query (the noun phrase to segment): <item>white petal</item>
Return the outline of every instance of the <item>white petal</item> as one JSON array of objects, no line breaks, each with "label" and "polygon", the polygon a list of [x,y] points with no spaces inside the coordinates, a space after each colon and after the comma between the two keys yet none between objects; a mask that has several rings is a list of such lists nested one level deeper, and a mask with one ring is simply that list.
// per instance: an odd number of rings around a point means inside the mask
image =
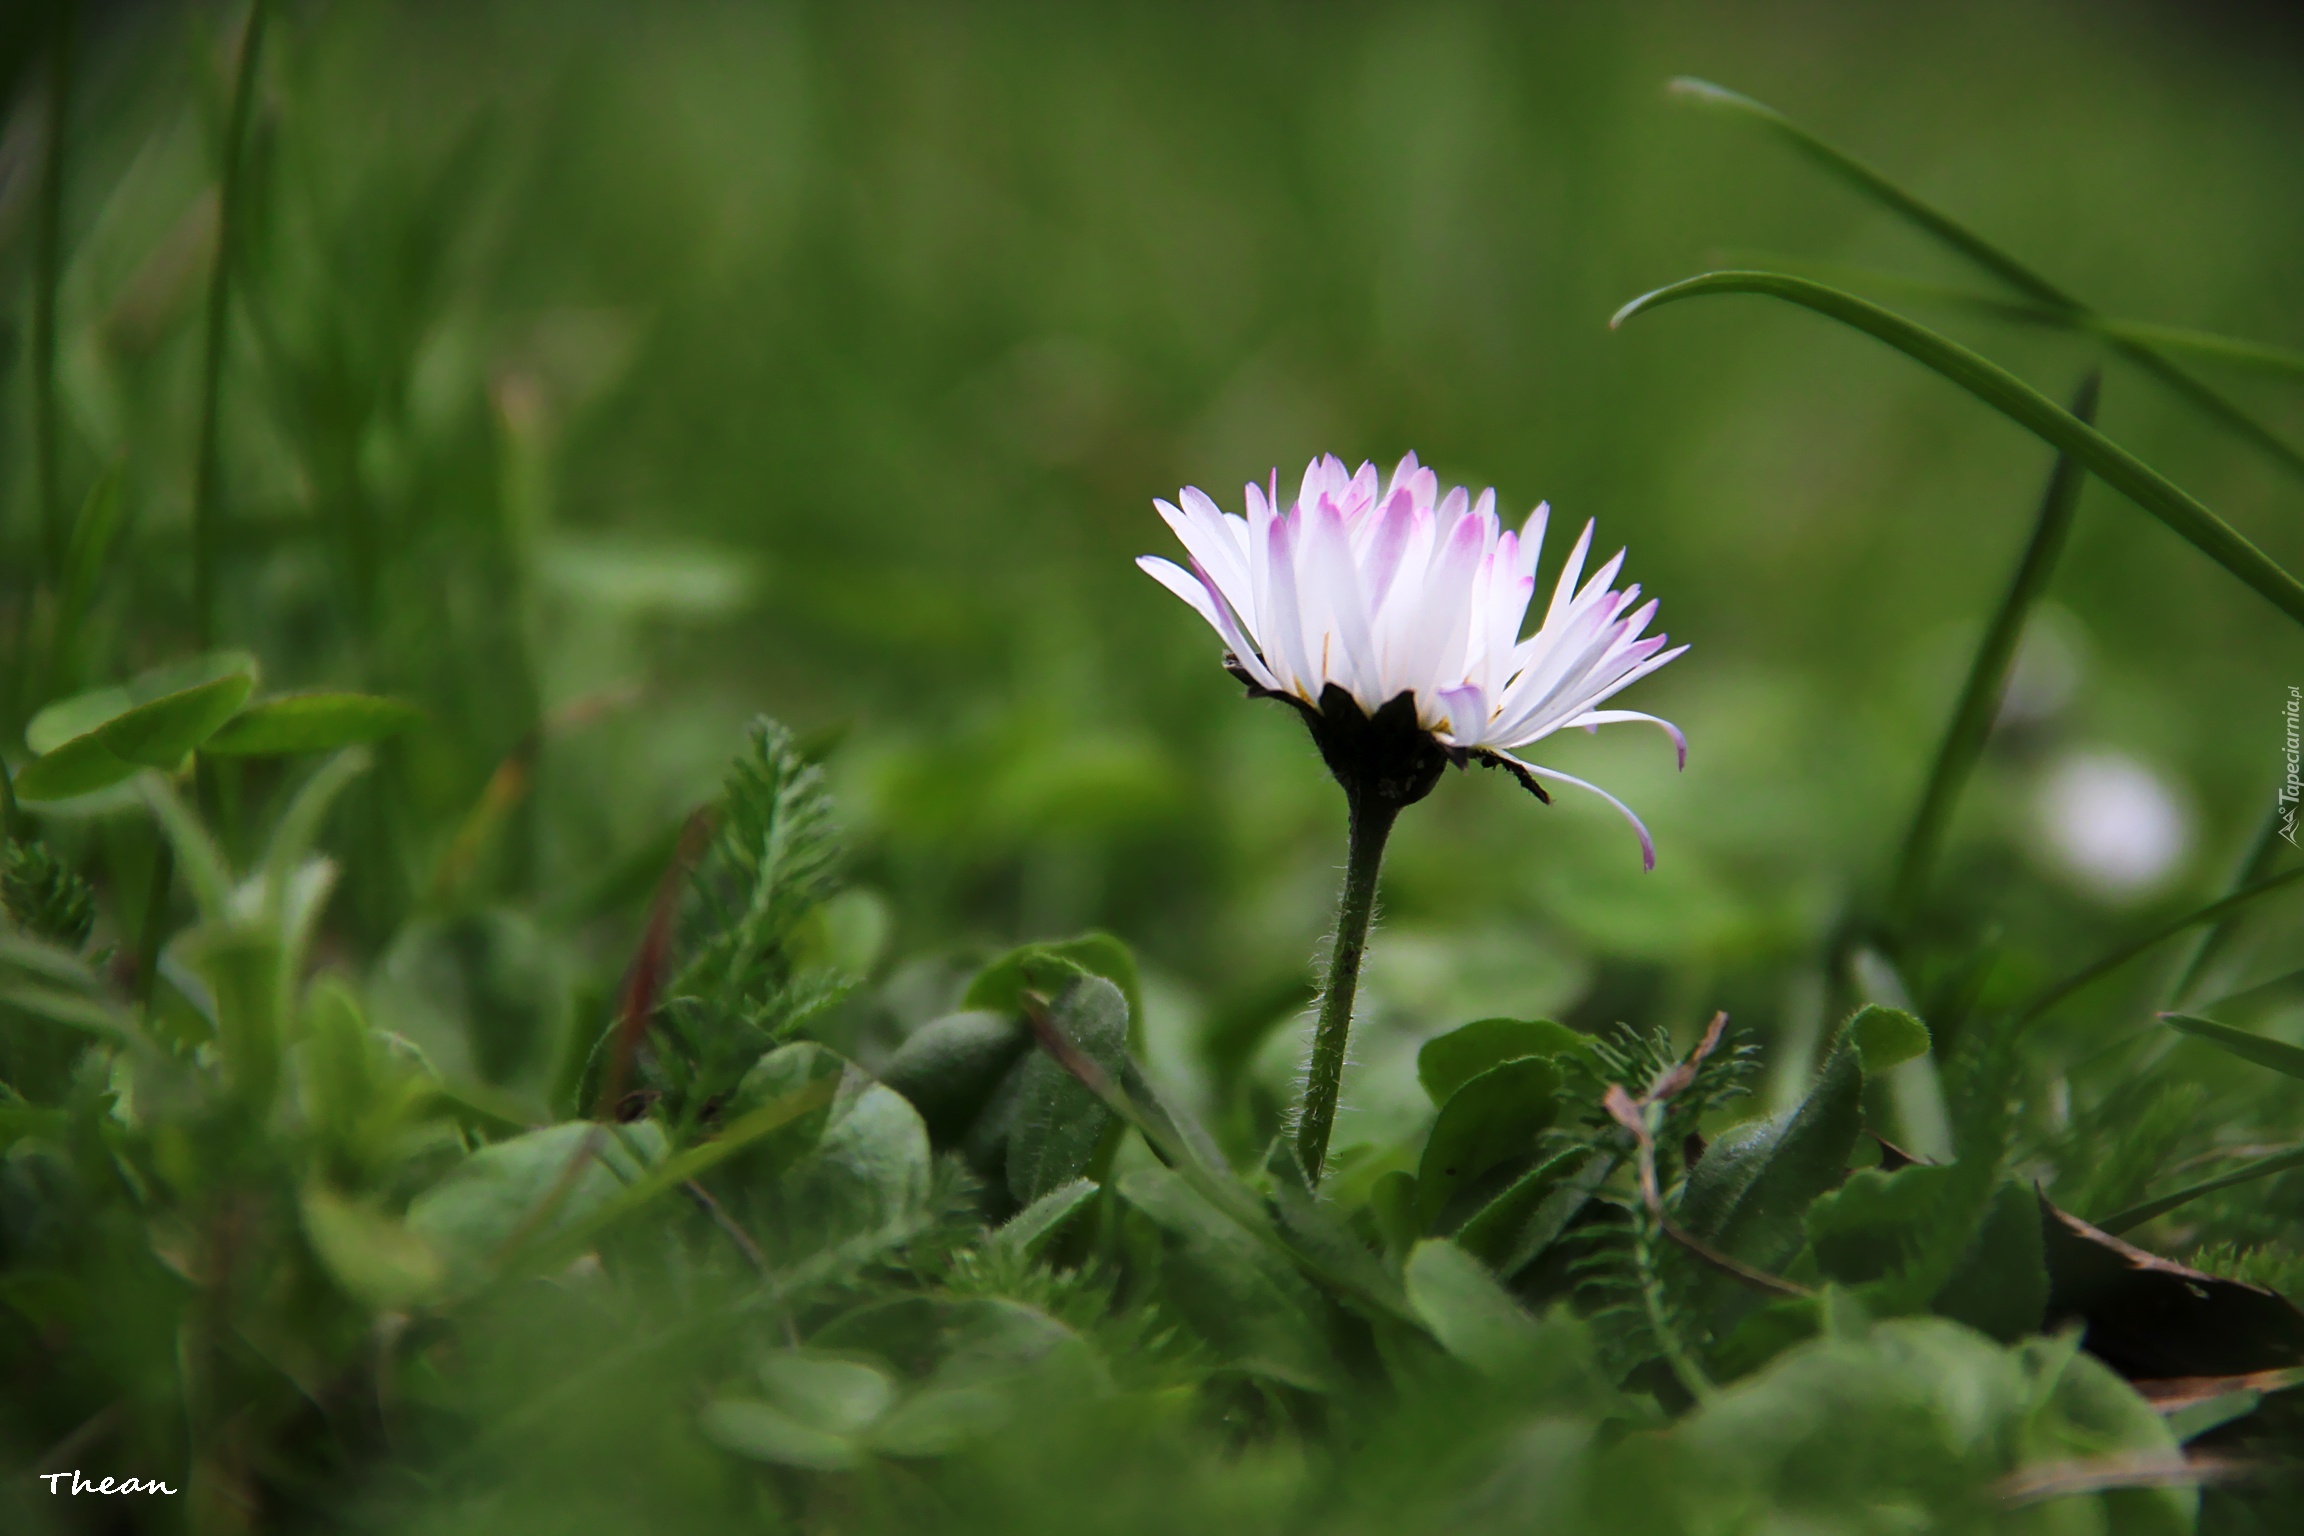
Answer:
[{"label": "white petal", "polygon": [[1665,732],[1676,747],[1679,767],[1684,770],[1687,752],[1685,736],[1676,725],[1659,717],[1635,711],[1617,710],[1594,710],[1577,716],[1565,722],[1565,728],[1583,727],[1591,729],[1603,724],[1643,722],[1657,726]]}]

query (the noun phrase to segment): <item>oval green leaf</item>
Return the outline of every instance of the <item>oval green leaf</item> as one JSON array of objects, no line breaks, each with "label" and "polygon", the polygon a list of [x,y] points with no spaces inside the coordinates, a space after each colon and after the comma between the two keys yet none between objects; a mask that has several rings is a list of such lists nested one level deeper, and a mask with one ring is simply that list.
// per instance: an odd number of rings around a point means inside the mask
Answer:
[{"label": "oval green leaf", "polygon": [[30,801],[55,801],[92,793],[124,781],[138,771],[138,765],[118,757],[93,733],[71,739],[25,766],[13,781],[17,798]]},{"label": "oval green leaf", "polygon": [[287,695],[260,701],[241,710],[207,740],[201,750],[216,756],[274,756],[331,751],[346,746],[376,742],[408,728],[422,718],[421,710],[402,700],[366,694],[325,692]]},{"label": "oval green leaf", "polygon": [[1426,1041],[1417,1053],[1418,1079],[1435,1105],[1444,1105],[1460,1086],[1488,1069],[1509,1060],[1535,1056],[1550,1056],[1587,1049],[1588,1038],[1567,1026],[1544,1020],[1489,1018],[1470,1023]]},{"label": "oval green leaf", "polygon": [[172,770],[238,712],[255,685],[252,672],[236,671],[138,705],[99,727],[94,734],[114,755],[137,765]]},{"label": "oval green leaf", "polygon": [[1552,1124],[1558,1112],[1557,1094],[1564,1076],[1554,1063],[1539,1056],[1503,1062],[1466,1082],[1442,1108],[1427,1139],[1417,1175],[1417,1221],[1428,1232],[1444,1215],[1454,1197],[1485,1173],[1510,1159],[1535,1155],[1538,1135]]}]

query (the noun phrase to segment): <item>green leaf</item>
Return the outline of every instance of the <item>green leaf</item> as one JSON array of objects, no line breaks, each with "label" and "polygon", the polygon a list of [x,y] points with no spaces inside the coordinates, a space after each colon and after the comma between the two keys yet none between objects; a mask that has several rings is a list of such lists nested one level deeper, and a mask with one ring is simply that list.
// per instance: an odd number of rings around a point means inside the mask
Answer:
[{"label": "green leaf", "polygon": [[1921,1021],[1905,1010],[1874,1004],[1863,1007],[1847,1024],[1847,1035],[1857,1052],[1866,1076],[1877,1076],[1927,1053],[1932,1042],[1928,1031]]},{"label": "green leaf", "polygon": [[1480,1261],[1445,1239],[1426,1239],[1416,1244],[1403,1271],[1407,1295],[1414,1312],[1449,1353],[1484,1374],[1506,1379],[1525,1370],[1536,1350],[1541,1333],[1536,1321],[1502,1288]]},{"label": "green leaf", "polygon": [[1513,1059],[1589,1051],[1589,1040],[1579,1032],[1551,1021],[1492,1018],[1472,1022],[1426,1041],[1417,1052],[1417,1077],[1435,1106],[1443,1105],[1465,1082],[1494,1066]]},{"label": "green leaf", "polygon": [[[1534,1250],[1505,1268],[1523,1245],[1522,1241],[1556,1194],[1595,1157],[1586,1147],[1572,1146],[1559,1151],[1530,1168],[1465,1221],[1454,1235],[1455,1243],[1507,1276],[1537,1256]],[[1556,1229],[1548,1235],[1537,1234],[1536,1252],[1545,1247],[1559,1234]],[[1575,1210],[1568,1210],[1558,1225],[1561,1230]],[[1600,1155],[1598,1160],[1613,1166],[1613,1159]]]},{"label": "green leaf", "polygon": [[1850,1174],[1840,1187],[1816,1198],[1806,1212],[1805,1225],[1821,1275],[1857,1291],[1867,1308],[1881,1315],[1915,1311],[1925,1307],[2008,1343],[2040,1330],[2049,1291],[2037,1202],[2029,1188],[2015,1181],[1983,1182],[1975,1169],[1953,1165],[1911,1165],[1889,1172],[1871,1168]]},{"label": "green leaf", "polygon": [[447,1275],[445,1262],[433,1245],[399,1220],[367,1204],[348,1199],[316,1181],[305,1186],[298,1201],[305,1233],[329,1274],[351,1295],[376,1311],[399,1310],[431,1298]]},{"label": "green leaf", "polygon": [[120,1044],[132,1043],[139,1037],[134,1016],[107,999],[34,981],[9,978],[0,980],[0,1005]]},{"label": "green leaf", "polygon": [[1013,1012],[971,1010],[933,1020],[914,1031],[881,1070],[880,1080],[907,1098],[921,1114],[937,1147],[956,1144],[980,1115],[1002,1081],[1031,1045],[1030,1031]]},{"label": "green leaf", "polygon": [[990,1240],[1021,1256],[1034,1256],[1065,1224],[1093,1198],[1099,1187],[1095,1182],[1082,1178],[1065,1183],[1039,1197],[998,1228]]},{"label": "green leaf", "polygon": [[762,1360],[757,1371],[768,1400],[800,1422],[830,1434],[850,1436],[863,1432],[879,1419],[895,1399],[895,1385],[884,1372],[862,1361],[797,1350],[775,1352]]},{"label": "green leaf", "polygon": [[218,1043],[226,1076],[245,1103],[260,1113],[269,1104],[279,1082],[283,1044],[283,1015],[290,977],[284,973],[285,950],[277,930],[254,925],[207,924],[187,935],[182,944],[188,960],[214,996]]},{"label": "green leaf", "polygon": [[1882,307],[1812,280],[1775,272],[1727,271],[1703,274],[1638,297],[1620,309],[1611,324],[1680,300],[1723,292],[1761,294],[1803,306],[1875,337],[1937,372],[2086,467],[2300,623],[2304,623],[2304,586],[2202,503],[2020,379],[1976,353]]},{"label": "green leaf", "polygon": [[121,783],[138,772],[138,765],[115,756],[93,732],[74,739],[27,764],[15,777],[13,789],[19,799],[37,802],[63,800],[90,793]]},{"label": "green leaf", "polygon": [[1119,939],[1104,932],[1092,932],[1064,941],[1028,944],[992,960],[971,982],[962,1000],[962,1008],[988,1010],[1011,1015],[1019,1013],[1022,994],[1027,985],[1027,968],[1032,962],[1053,959],[1105,979],[1118,988],[1126,1002],[1132,1043],[1140,1031],[1143,1013],[1139,972],[1131,950]]},{"label": "green leaf", "polygon": [[2205,1041],[2236,1057],[2294,1078],[2304,1079],[2304,1049],[2200,1017],[2178,1013],[2164,1013],[2159,1017],[2172,1028]]},{"label": "green leaf", "polygon": [[[1013,1198],[1027,1205],[1063,1185],[1090,1173],[1116,1124],[1111,1109],[1047,1053],[1035,1051],[1018,1069],[1020,1080],[1016,1117],[1007,1143],[1006,1180]],[[1047,1003],[1052,1026],[1115,1081],[1121,1077],[1128,1033],[1128,1005],[1119,989],[1103,977],[1077,973]]]},{"label": "green leaf", "polygon": [[869,1437],[870,1448],[882,1454],[901,1457],[934,1457],[958,1450],[998,1428],[1012,1410],[1009,1394],[983,1387],[930,1387],[911,1396],[875,1426]]},{"label": "green leaf", "polygon": [[833,1114],[834,1097],[849,1066],[839,1054],[813,1041],[794,1041],[765,1052],[739,1082],[733,1098],[738,1117],[814,1092],[817,1100],[811,1108],[762,1136],[747,1157],[748,1162],[762,1164],[769,1177],[816,1148]]},{"label": "green leaf", "polygon": [[1176,1174],[1159,1167],[1130,1172],[1117,1183],[1120,1195],[1172,1237],[1163,1295],[1221,1355],[1246,1370],[1311,1391],[1324,1391],[1336,1382],[1335,1359],[1320,1319],[1320,1298],[1294,1270],[1229,1216],[1219,1211]]},{"label": "green leaf", "polygon": [[723,1448],[753,1460],[814,1471],[844,1471],[860,1466],[864,1455],[851,1439],[810,1426],[764,1401],[724,1397],[707,1405],[700,1414],[699,1426],[706,1437]]},{"label": "green leaf", "polygon": [[1679,1219],[1686,1228],[1737,1259],[1776,1273],[1798,1252],[1804,1238],[1803,1217],[1811,1202],[1840,1184],[1862,1124],[1863,1066],[1854,1042],[1845,1039],[1832,1054],[1805,1099],[1788,1114],[1736,1128],[1717,1139],[1689,1173],[1679,1207]]},{"label": "green leaf", "polygon": [[1933,1303],[1933,1310],[2007,1344],[2041,1330],[2050,1291],[2037,1198],[2032,1190],[2016,1180],[2000,1181],[1972,1242]]},{"label": "green leaf", "polygon": [[1395,1277],[1348,1222],[1338,1204],[1314,1191],[1291,1137],[1281,1136],[1272,1143],[1265,1161],[1269,1207],[1291,1249],[1291,1256],[1308,1263],[1308,1272],[1340,1288],[1371,1318],[1410,1316],[1408,1300]]},{"label": "green leaf", "polygon": [[96,734],[112,753],[128,762],[171,771],[238,711],[254,686],[253,674],[232,674],[137,706],[98,728]]},{"label": "green leaf", "polygon": [[396,699],[363,694],[314,692],[281,696],[256,702],[240,710],[209,738],[201,750],[214,756],[266,756],[321,752],[382,740],[419,722],[424,716],[415,706]]},{"label": "green leaf", "polygon": [[1427,1138],[1417,1174],[1417,1221],[1430,1232],[1448,1212],[1455,1197],[1500,1163],[1537,1154],[1537,1137],[1558,1118],[1557,1094],[1563,1083],[1561,1068],[1548,1059],[1535,1057],[1505,1062],[1475,1076],[1455,1092],[1441,1109]]},{"label": "green leaf", "polygon": [[645,1121],[616,1129],[588,1122],[566,1122],[481,1148],[410,1204],[406,1227],[443,1254],[456,1287],[482,1277],[489,1265],[513,1246],[543,1234],[569,1229],[603,1210],[652,1163],[662,1160],[665,1144],[661,1127]]}]

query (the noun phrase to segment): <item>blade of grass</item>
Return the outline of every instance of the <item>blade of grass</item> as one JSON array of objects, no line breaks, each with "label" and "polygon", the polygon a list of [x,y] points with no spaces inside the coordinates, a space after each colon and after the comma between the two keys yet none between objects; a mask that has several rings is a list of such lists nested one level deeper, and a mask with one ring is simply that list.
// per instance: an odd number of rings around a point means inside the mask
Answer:
[{"label": "blade of grass", "polygon": [[2003,298],[1887,270],[1853,264],[1812,260],[1770,251],[1753,249],[1719,253],[1724,264],[1740,267],[1762,266],[1796,273],[1844,287],[1879,287],[1918,302],[1933,303],[2005,322],[2119,341],[2133,341],[2277,377],[2304,381],[2304,350],[2238,338],[2210,331],[2061,308],[2034,301]]},{"label": "blade of grass", "polygon": [[2160,1020],[2182,1033],[2204,1040],[2231,1055],[2290,1077],[2304,1081],[2304,1049],[2198,1016],[2179,1013],[2162,1013]]},{"label": "blade of grass", "polygon": [[215,638],[215,568],[219,540],[220,394],[235,239],[242,194],[242,166],[264,29],[269,9],[268,0],[251,0],[236,52],[236,71],[221,154],[216,241],[206,300],[198,430],[192,507],[194,620],[197,647],[206,651]]},{"label": "blade of grass", "polygon": [[[2212,925],[2202,936],[2167,994],[2167,1001],[2172,1005],[2181,1003],[2206,969],[2223,952],[2235,928],[2235,919],[2227,918]],[[2234,890],[2266,877],[2276,861],[2283,823],[2280,804],[2276,798],[2258,834],[2232,882]]]},{"label": "blade of grass", "polygon": [[2094,1223],[2100,1230],[2115,1235],[2128,1231],[2208,1194],[2304,1166],[2304,1146],[2254,1160],[2226,1174],[2200,1182],[2130,1207]]},{"label": "blade of grass", "polygon": [[[1978,647],[1903,846],[1890,896],[1890,923],[1899,928],[1910,921],[1931,870],[1948,821],[1984,747],[1994,721],[2025,622],[2047,586],[2065,544],[2087,476],[2071,456],[2059,454],[2048,478],[2033,532],[2001,604]],[[2070,408],[2074,419],[2092,426],[2102,377],[2093,369],[2080,384]]]},{"label": "blade of grass", "polygon": [[66,533],[60,478],[59,414],[56,373],[58,297],[62,279],[61,231],[77,11],[76,0],[53,0],[45,110],[45,141],[36,214],[31,360],[36,498],[42,538],[43,574],[51,585],[60,579],[65,557]]},{"label": "blade of grass", "polygon": [[2300,623],[2304,623],[2304,585],[2191,495],[1997,364],[1899,315],[1821,283],[1777,272],[1723,271],[1700,275],[1635,298],[1612,317],[1612,326],[1663,305],[1708,294],[1751,293],[1787,300],[1873,336],[1939,373],[2071,457],[2154,516]]},{"label": "blade of grass", "polygon": [[[2043,305],[2080,314],[2093,314],[2092,308],[2029,266],[1889,180],[1885,175],[1762,103],[1710,82],[1683,76],[1669,83],[1669,96],[1728,113],[1765,128],[1835,178],[1906,220],[1971,262]],[[2279,461],[2293,473],[2304,477],[2304,453],[2146,342],[2135,337],[2110,337],[2115,350],[2207,415]]]},{"label": "blade of grass", "polygon": [[2113,949],[2095,961],[2040,992],[2016,1016],[2019,1029],[2034,1022],[2067,997],[2174,936],[2200,924],[2219,920],[2260,898],[2304,878],[2304,864],[2251,883],[2207,905],[2189,911]]}]

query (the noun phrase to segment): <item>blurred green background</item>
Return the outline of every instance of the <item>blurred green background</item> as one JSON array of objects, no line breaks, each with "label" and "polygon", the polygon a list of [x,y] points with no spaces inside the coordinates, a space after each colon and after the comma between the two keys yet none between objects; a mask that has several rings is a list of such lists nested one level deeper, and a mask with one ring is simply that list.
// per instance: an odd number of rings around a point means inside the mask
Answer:
[{"label": "blurred green background", "polygon": [[[1284,1088],[1289,1036],[1342,861],[1342,804],[1288,710],[1241,701],[1201,623],[1129,563],[1170,543],[1149,502],[1194,483],[1237,511],[1241,484],[1324,451],[1389,463],[1408,448],[1517,513],[1548,497],[1559,529],[1595,517],[1691,654],[1625,699],[1687,729],[1687,772],[1645,731],[1547,743],[1546,760],[1614,787],[1657,833],[1655,874],[1607,810],[1579,796],[1545,810],[1497,775],[1455,775],[1396,839],[1346,1141],[1385,1129],[1384,1064],[1420,1032],[1494,1012],[1692,1024],[1718,1004],[1798,1045],[1816,1026],[1827,937],[1883,880],[1973,644],[2021,549],[2050,456],[2005,422],[1875,343],[1756,300],[1686,308],[1611,334],[1606,317],[1633,294],[1750,252],[1956,278],[1936,251],[1746,130],[1666,104],[1663,81],[1690,72],[1751,92],[1863,154],[2110,312],[2293,343],[2304,250],[2296,32],[2265,10],[2075,4],[1472,6],[283,4],[266,43],[224,388],[224,641],[257,650],[273,686],[332,682],[406,694],[432,715],[340,816],[335,959],[454,1011],[572,1009],[594,1028],[672,825],[711,788],[749,713],[781,715],[827,751],[856,848],[842,942],[876,966],[865,1035],[941,1008],[968,953],[1103,926],[1147,959],[1160,1071],[1185,1084],[1261,1051],[1258,1081]],[[2280,772],[2281,708],[2304,658],[2274,611],[2112,493],[2091,486],[2005,730],[1962,814],[1939,923],[2013,931],[2012,976],[2044,976],[2150,910],[2213,890],[2264,813]],[[200,328],[235,9],[84,4],[70,137],[60,360],[66,500],[122,461],[129,525],[74,674],[9,700],[11,736],[42,699],[179,654],[191,644],[187,531]],[[2131,371],[2112,371],[2103,424],[2292,567],[2304,562],[2298,483]],[[0,261],[10,295],[29,291],[41,86],[30,56],[13,57]],[[4,386],[10,623],[22,624],[36,537],[20,346]],[[1915,310],[2063,397],[2095,357],[2082,341]],[[2304,439],[2304,397],[2246,376],[2220,380],[2289,436]],[[2110,762],[2130,799],[2072,809],[2071,773]],[[131,839],[98,816],[51,835]]]}]

